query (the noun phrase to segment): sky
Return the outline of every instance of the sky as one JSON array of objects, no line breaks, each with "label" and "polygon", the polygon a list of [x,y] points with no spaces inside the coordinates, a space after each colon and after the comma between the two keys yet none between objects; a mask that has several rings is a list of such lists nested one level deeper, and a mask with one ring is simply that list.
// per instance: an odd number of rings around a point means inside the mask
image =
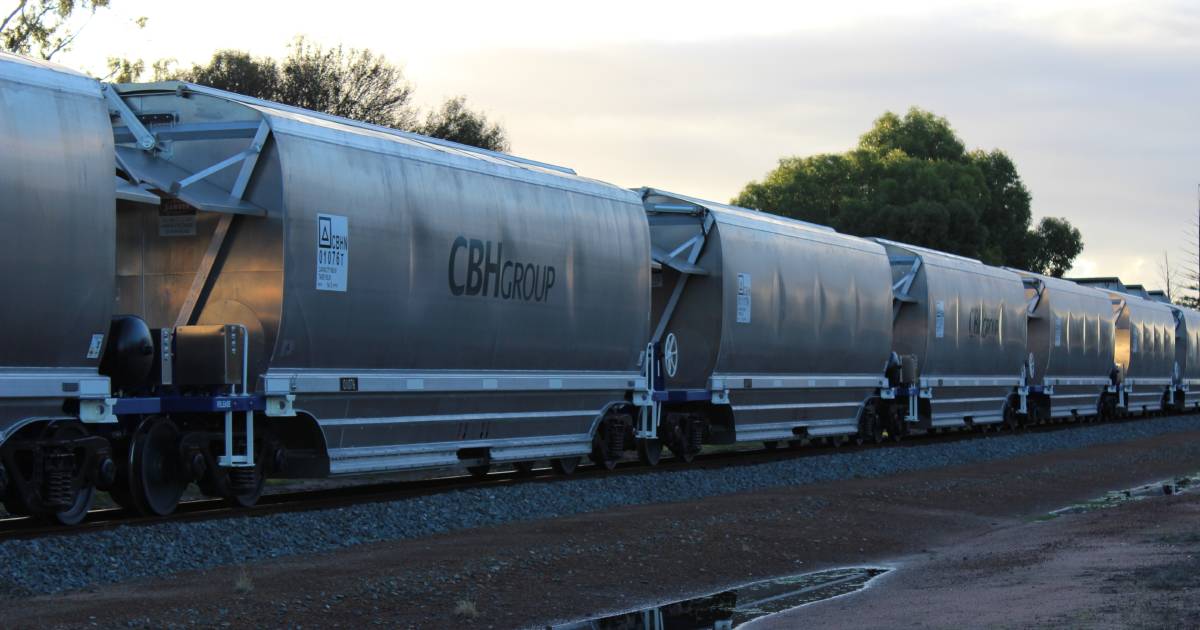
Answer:
[{"label": "sky", "polygon": [[1010,154],[1032,195],[1033,217],[1064,216],[1080,229],[1086,246],[1070,276],[1118,275],[1127,282],[1161,286],[1164,253],[1176,267],[1197,253],[1188,251],[1200,202],[1200,3],[1164,1],[967,1],[671,2],[612,0],[591,3],[555,1],[351,2],[343,12],[330,2],[112,0],[112,7],[78,22],[84,29],[72,50],[55,61],[103,76],[107,56],[203,62],[218,48],[238,48],[259,55],[283,56],[296,34],[319,43],[373,49],[404,68],[421,105],[429,107],[458,94],[503,124],[518,155],[572,167],[582,175],[629,187],[647,185],[725,202],[773,168],[781,157],[849,150],[881,113],[917,106],[948,118],[968,147],[999,148]]}]

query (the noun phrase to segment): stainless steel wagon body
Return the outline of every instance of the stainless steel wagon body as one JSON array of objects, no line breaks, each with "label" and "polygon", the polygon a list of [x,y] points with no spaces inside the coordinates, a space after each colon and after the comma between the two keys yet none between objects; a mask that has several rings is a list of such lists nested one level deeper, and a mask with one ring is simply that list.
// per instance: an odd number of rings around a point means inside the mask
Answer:
[{"label": "stainless steel wagon body", "polygon": [[1112,300],[1107,292],[1061,279],[1023,271],[1016,271],[1024,279],[1028,301],[1028,333],[1029,355],[1026,368],[1028,385],[1041,388],[1050,401],[1050,415],[1054,417],[1097,414],[1101,400],[1109,387],[1117,385],[1114,370],[1115,313]]},{"label": "stainless steel wagon body", "polygon": [[[85,421],[100,422],[112,420],[108,379],[97,372],[112,309],[115,181],[113,174],[111,132],[99,82],[55,65],[0,53],[0,207],[0,216],[6,231],[5,245],[0,248],[0,293],[5,301],[0,315],[0,443],[31,421],[84,416]],[[82,399],[78,412],[67,411]]]},{"label": "stainless steel wagon body", "polygon": [[665,375],[666,390],[710,390],[712,402],[731,411],[738,441],[771,441],[856,433],[860,409],[888,383],[883,375],[891,345],[891,302],[886,254],[878,244],[798,221],[652,189],[642,189],[656,261],[663,267],[655,282],[652,320],[656,327],[653,339],[677,350],[677,371]]},{"label": "stainless steel wagon body", "polygon": [[1192,392],[1200,392],[1200,312],[1182,306],[1172,306],[1177,322],[1175,332],[1175,368],[1176,404],[1182,406],[1196,402],[1196,395]]},{"label": "stainless steel wagon body", "polygon": [[134,125],[115,125],[120,163],[143,188],[157,189],[178,200],[159,207],[131,204],[121,206],[118,257],[119,309],[144,316],[153,328],[191,323],[243,323],[250,331],[250,364],[269,409],[278,424],[316,419],[331,474],[586,455],[593,425],[607,409],[645,385],[638,366],[648,328],[650,249],[641,202],[634,193],[553,167],[187,84],[167,83],[119,87],[129,113],[157,135],[159,148],[144,151]]},{"label": "stainless steel wagon body", "polygon": [[909,385],[919,387],[919,414],[932,427],[960,425],[969,420],[976,425],[1003,421],[1006,402],[1021,383],[1021,369],[1026,357],[1027,339],[1024,286],[1020,277],[1013,272],[984,265],[980,261],[876,238],[886,248],[891,261],[891,276],[897,301],[894,325],[894,349],[899,356],[915,357],[917,380]]},{"label": "stainless steel wagon body", "polygon": [[1124,397],[1127,408],[1133,411],[1162,409],[1169,392],[1172,388],[1176,371],[1176,320],[1171,306],[1134,295],[1111,292],[1117,312],[1115,340],[1115,361],[1121,369]]}]

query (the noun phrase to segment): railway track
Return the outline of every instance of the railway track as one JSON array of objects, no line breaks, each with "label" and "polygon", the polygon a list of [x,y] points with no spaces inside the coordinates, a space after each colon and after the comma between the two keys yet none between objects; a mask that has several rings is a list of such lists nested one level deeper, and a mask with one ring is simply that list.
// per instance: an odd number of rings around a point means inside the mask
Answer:
[{"label": "railway track", "polygon": [[[93,509],[82,523],[69,527],[31,517],[0,518],[0,540],[37,538],[49,536],[68,536],[120,527],[244,517],[251,518],[270,514],[307,511],[420,497],[449,491],[497,487],[521,483],[553,483],[577,479],[658,473],[679,470],[711,469],[755,465],[794,458],[872,450],[878,448],[904,448],[935,443],[982,439],[999,434],[1010,433],[995,425],[990,428],[954,428],[908,437],[899,442],[888,440],[880,443],[810,444],[801,447],[765,448],[754,450],[729,450],[701,453],[690,463],[665,455],[657,466],[648,467],[635,460],[621,461],[613,471],[597,466],[582,466],[572,475],[558,475],[548,466],[522,473],[514,470],[493,472],[481,477],[461,474],[418,480],[380,482],[264,494],[253,507],[233,507],[225,499],[207,498],[181,502],[175,512],[166,516],[143,516],[119,507]],[[1045,432],[1067,430],[1079,424],[1110,424],[1138,421],[1139,416],[1104,421],[1090,420],[1063,420],[1022,428],[1018,432]]]}]

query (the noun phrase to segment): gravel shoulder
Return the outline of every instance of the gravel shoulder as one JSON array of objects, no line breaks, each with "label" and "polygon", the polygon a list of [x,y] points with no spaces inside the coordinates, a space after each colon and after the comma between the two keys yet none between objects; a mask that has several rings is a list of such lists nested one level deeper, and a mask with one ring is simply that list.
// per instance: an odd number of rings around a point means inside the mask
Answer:
[{"label": "gravel shoulder", "polygon": [[[799,459],[753,467],[645,477],[635,488],[631,477],[563,484],[455,498],[470,508],[445,528],[439,506],[405,501],[378,511],[337,510],[300,519],[237,519],[203,524],[206,529],[157,532],[147,540],[137,527],[86,537],[89,549],[74,551],[87,562],[114,568],[120,579],[94,581],[54,595],[20,591],[30,583],[8,578],[9,595],[0,601],[0,617],[10,626],[98,624],[111,627],[257,625],[445,627],[532,627],[716,591],[739,583],[854,563],[884,563],[963,543],[991,532],[1023,526],[1049,510],[1115,489],[1200,470],[1200,424],[1193,416],[982,440]],[[43,540],[35,547],[4,549],[8,563],[37,570],[50,563]],[[231,565],[228,554],[256,539],[281,543],[266,551],[283,557],[247,554],[244,561]],[[131,553],[157,574],[151,579],[132,579],[126,570]],[[338,539],[330,522],[353,524],[354,539]],[[406,536],[392,536],[396,522],[427,524]],[[333,543],[307,552],[312,537]],[[652,502],[654,496],[671,498],[671,503]]]}]

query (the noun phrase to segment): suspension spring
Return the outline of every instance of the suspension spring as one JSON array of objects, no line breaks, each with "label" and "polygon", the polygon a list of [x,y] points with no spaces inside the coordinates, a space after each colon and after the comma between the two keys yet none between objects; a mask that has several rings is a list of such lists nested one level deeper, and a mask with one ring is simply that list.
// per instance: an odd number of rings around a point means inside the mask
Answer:
[{"label": "suspension spring", "polygon": [[46,454],[44,461],[44,477],[42,487],[42,502],[48,506],[68,508],[74,503],[73,473],[75,461],[74,455],[70,452],[59,451]]},{"label": "suspension spring", "polygon": [[688,423],[688,429],[687,436],[689,444],[688,445],[692,452],[698,452],[702,447],[704,428],[703,422],[697,418],[692,418]]},{"label": "suspension spring", "polygon": [[624,426],[610,426],[606,432],[605,438],[607,443],[607,449],[611,456],[616,456],[623,452],[624,448],[624,439],[625,435]]},{"label": "suspension spring", "polygon": [[257,489],[258,481],[258,473],[255,467],[237,467],[228,469],[228,478],[231,491],[235,494],[241,495],[253,492]]}]

